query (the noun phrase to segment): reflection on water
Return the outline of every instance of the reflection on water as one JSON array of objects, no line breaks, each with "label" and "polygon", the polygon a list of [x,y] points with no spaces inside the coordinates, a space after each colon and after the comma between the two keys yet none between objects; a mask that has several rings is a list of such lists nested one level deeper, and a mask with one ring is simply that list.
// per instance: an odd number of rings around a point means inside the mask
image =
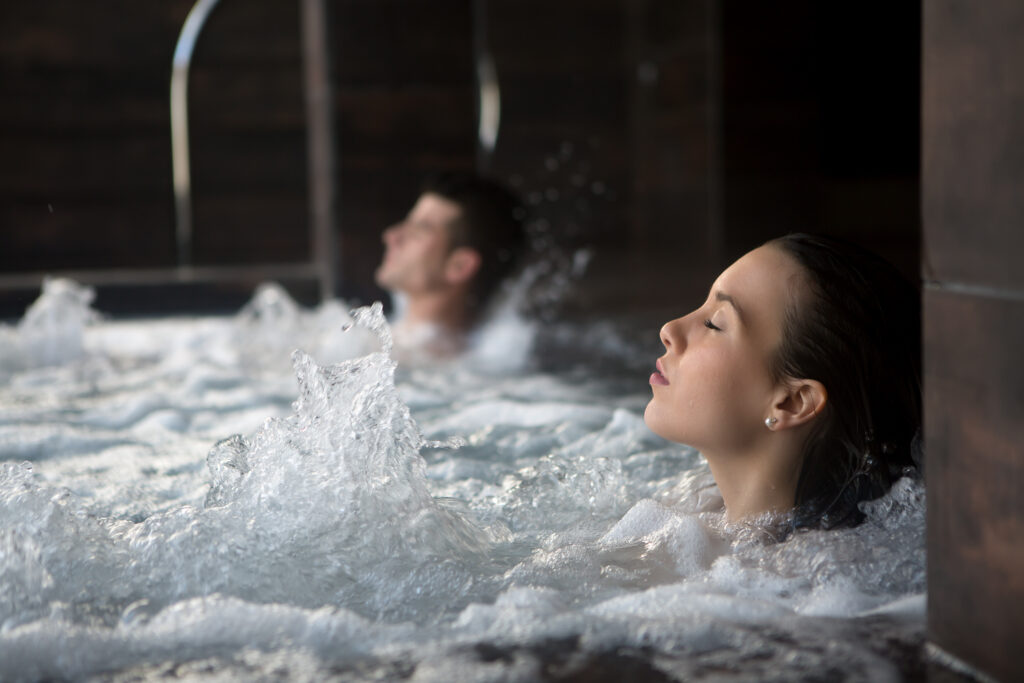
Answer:
[{"label": "reflection on water", "polygon": [[868,509],[868,522],[855,530],[801,533],[782,543],[767,542],[764,529],[724,526],[719,499],[699,454],[657,438],[642,425],[646,374],[626,371],[641,350],[607,326],[546,328],[546,343],[563,362],[545,371],[521,353],[530,331],[505,315],[483,334],[476,352],[436,368],[396,368],[379,308],[362,309],[354,321],[337,301],[306,312],[275,287],[265,287],[235,317],[103,323],[89,308],[89,291],[60,281],[51,284],[19,326],[0,329],[0,676],[15,681],[89,676],[211,678],[506,680],[591,676],[732,680],[895,680],[918,667],[924,608],[923,487],[907,479]]}]

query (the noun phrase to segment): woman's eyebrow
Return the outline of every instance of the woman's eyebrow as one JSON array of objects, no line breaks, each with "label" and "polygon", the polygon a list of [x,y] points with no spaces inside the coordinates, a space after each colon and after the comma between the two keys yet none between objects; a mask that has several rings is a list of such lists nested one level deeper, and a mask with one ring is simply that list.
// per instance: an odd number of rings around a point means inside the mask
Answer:
[{"label": "woman's eyebrow", "polygon": [[726,302],[732,305],[742,323],[744,319],[742,309],[732,296],[723,292],[719,291],[715,293],[715,298],[717,301]]}]

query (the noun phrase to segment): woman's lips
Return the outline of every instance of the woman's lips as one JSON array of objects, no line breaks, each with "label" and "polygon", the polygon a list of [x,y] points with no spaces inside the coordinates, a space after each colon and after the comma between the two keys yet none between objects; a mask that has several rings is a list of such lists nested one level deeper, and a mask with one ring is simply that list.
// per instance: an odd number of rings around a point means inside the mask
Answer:
[{"label": "woman's lips", "polygon": [[648,382],[652,385],[666,386],[670,384],[668,380],[663,374],[660,359],[656,363],[657,371],[651,374]]}]

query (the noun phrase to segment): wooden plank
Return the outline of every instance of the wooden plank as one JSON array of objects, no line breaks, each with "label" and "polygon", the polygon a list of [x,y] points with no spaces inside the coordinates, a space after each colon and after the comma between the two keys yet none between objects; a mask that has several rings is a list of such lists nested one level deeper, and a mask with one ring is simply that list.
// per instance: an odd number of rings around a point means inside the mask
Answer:
[{"label": "wooden plank", "polygon": [[115,72],[97,67],[16,67],[8,63],[0,66],[0,97],[4,103],[0,110],[0,130],[6,134],[61,133],[73,132],[83,135],[117,132],[127,134],[133,131],[158,132],[166,136],[169,122],[166,69],[124,68]]},{"label": "wooden plank", "polygon": [[931,278],[1018,290],[1024,288],[1024,268],[1019,267],[1024,248],[1024,44],[1024,5],[1016,0],[998,0],[966,6],[952,0],[927,2],[924,29],[923,163],[927,184],[923,200],[924,219],[928,227],[925,260]]},{"label": "wooden plank", "polygon": [[157,134],[119,134],[81,136],[73,132],[68,134],[21,136],[0,135],[0,148],[4,149],[9,161],[0,165],[0,195],[46,197],[86,196],[109,197],[122,196],[138,192],[149,193],[170,187],[170,151],[167,139]]},{"label": "wooden plank", "polygon": [[141,197],[137,191],[116,199],[106,199],[89,196],[71,198],[7,201],[0,202],[0,271],[6,273],[74,268],[169,266],[173,261],[173,209],[169,193],[163,200]]},{"label": "wooden plank", "polygon": [[192,159],[193,193],[195,197],[215,196],[223,194],[262,193],[287,193],[297,197],[305,197],[307,167],[306,163],[304,131],[277,130],[272,133],[240,130],[219,134],[204,131],[194,136]]},{"label": "wooden plank", "polygon": [[504,74],[533,74],[540,75],[554,73],[599,76],[618,72],[623,64],[623,53],[620,49],[626,17],[624,4],[619,0],[565,0],[555,3],[538,0],[490,0],[487,4],[488,42],[498,64],[499,78],[504,78]]},{"label": "wooden plank", "polygon": [[194,263],[198,265],[294,262],[310,261],[310,232],[308,228],[308,212],[305,193],[240,191],[233,193],[225,191],[210,195],[197,195],[194,205],[196,230],[193,246]]},{"label": "wooden plank", "polygon": [[189,84],[189,125],[196,133],[202,130],[233,131],[260,131],[266,134],[279,130],[303,131],[305,125],[300,62],[283,65],[261,65],[257,64],[205,66],[196,65]]},{"label": "wooden plank", "polygon": [[79,68],[93,66],[116,69],[129,65],[163,66],[169,70],[170,59],[179,30],[195,0],[166,0],[156,3],[141,3],[134,0],[105,0],[102,4],[64,0],[42,0],[35,2],[0,2],[0,62],[19,65],[61,65]]},{"label": "wooden plank", "polygon": [[474,106],[473,93],[468,83],[455,87],[415,87],[368,89],[340,89],[336,97],[336,108],[338,115],[338,134],[346,156],[368,156],[381,155],[395,157],[432,151],[463,154],[472,151],[474,136]]},{"label": "wooden plank", "polygon": [[458,86],[472,83],[475,65],[472,51],[471,10],[472,0],[340,0],[332,4],[332,34],[336,43],[335,73],[339,88],[358,86],[390,87],[423,84]]},{"label": "wooden plank", "polygon": [[244,69],[290,66],[296,79],[301,83],[300,17],[299,3],[268,0],[248,0],[244,2],[221,2],[210,15],[196,44],[192,68],[199,69],[213,67],[234,67]]},{"label": "wooden plank", "polygon": [[1024,369],[1018,353],[1024,345],[1024,292],[1018,300],[1001,300],[930,290],[925,294],[925,394],[928,515],[928,626],[931,641],[1000,680],[1020,680],[1024,673],[1019,648],[1024,627],[1024,471],[1024,392]]}]

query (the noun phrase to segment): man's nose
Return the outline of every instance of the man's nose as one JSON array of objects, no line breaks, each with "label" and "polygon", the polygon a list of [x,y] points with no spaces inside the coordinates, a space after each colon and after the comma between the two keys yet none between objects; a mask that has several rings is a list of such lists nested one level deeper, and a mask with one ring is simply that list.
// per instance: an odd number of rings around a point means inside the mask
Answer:
[{"label": "man's nose", "polygon": [[384,244],[390,247],[397,243],[400,239],[402,234],[402,224],[400,223],[391,226],[385,229],[382,234],[382,240]]}]

